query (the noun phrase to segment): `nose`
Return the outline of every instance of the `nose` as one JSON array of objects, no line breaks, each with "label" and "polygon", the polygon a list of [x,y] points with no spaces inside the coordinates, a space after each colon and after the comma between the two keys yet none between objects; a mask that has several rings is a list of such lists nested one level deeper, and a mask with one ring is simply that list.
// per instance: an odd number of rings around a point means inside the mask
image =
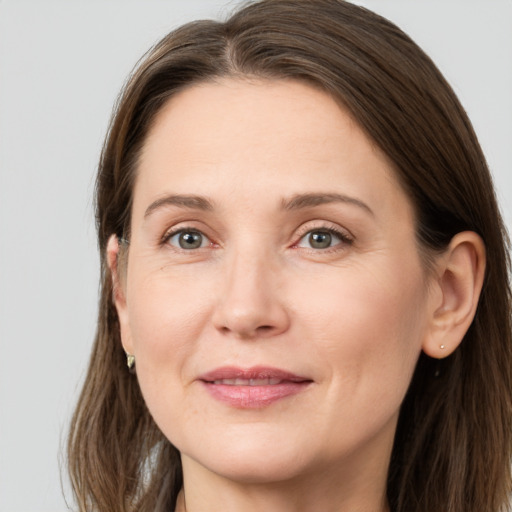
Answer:
[{"label": "nose", "polygon": [[282,274],[277,263],[272,264],[268,255],[260,254],[247,255],[242,253],[238,253],[226,263],[226,269],[222,276],[223,282],[219,290],[218,300],[213,315],[213,321],[215,328],[225,335],[230,335],[239,339],[252,339],[267,338],[281,334],[289,328],[290,320],[289,314],[280,294],[282,287]]}]

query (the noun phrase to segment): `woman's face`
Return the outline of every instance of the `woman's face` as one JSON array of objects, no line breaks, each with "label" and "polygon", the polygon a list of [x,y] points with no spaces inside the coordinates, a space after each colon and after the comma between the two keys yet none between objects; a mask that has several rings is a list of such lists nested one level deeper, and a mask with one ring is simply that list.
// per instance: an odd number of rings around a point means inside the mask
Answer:
[{"label": "woman's face", "polygon": [[346,112],[330,97],[304,83],[227,80],[190,87],[174,97],[160,112],[144,146],[135,186],[128,260],[118,305],[124,349],[135,355],[137,378],[151,414],[168,439],[181,451],[184,467],[195,467],[224,477],[255,482],[283,480],[325,469],[342,472],[348,478],[370,468],[386,468],[399,409],[428,329],[429,293],[415,240],[413,210],[384,154],[376,148]]}]

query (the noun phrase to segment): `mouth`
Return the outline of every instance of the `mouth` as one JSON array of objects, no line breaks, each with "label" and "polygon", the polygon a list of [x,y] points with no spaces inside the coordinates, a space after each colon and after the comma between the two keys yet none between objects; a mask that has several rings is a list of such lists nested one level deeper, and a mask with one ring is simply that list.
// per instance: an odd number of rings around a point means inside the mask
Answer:
[{"label": "mouth", "polygon": [[198,380],[204,385],[213,398],[235,408],[250,409],[266,407],[277,401],[296,395],[307,389],[313,381],[309,378],[278,369],[267,367],[255,367],[247,369],[232,367],[222,367],[202,375]]},{"label": "mouth", "polygon": [[222,379],[214,380],[213,384],[219,385],[220,384],[224,385],[239,386],[258,386],[275,385],[280,384],[283,380],[275,378],[243,379],[239,378],[233,379]]}]

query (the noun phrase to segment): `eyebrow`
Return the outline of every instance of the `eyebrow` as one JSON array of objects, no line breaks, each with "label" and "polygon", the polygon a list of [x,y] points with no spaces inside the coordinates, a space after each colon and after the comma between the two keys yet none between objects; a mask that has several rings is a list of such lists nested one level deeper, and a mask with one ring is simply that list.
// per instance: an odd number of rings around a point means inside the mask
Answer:
[{"label": "eyebrow", "polygon": [[213,203],[205,197],[193,195],[168,195],[158,199],[151,203],[145,211],[144,218],[146,218],[156,210],[164,206],[177,206],[183,208],[193,209],[205,211],[213,211]]},{"label": "eyebrow", "polygon": [[[283,199],[281,205],[284,210],[292,211],[332,203],[340,202],[354,205],[361,208],[374,216],[374,213],[368,205],[359,199],[336,193],[306,193],[295,195],[288,199]],[[158,199],[151,203],[145,211],[144,218],[146,218],[159,208],[166,206],[177,206],[183,208],[205,211],[211,211],[214,209],[213,204],[210,200],[203,196],[191,195],[177,195],[171,194]]]},{"label": "eyebrow", "polygon": [[354,205],[364,210],[374,216],[374,213],[368,205],[359,199],[341,194],[335,193],[308,193],[304,194],[297,194],[288,199],[282,201],[282,206],[284,210],[296,210],[332,203],[344,203]]}]

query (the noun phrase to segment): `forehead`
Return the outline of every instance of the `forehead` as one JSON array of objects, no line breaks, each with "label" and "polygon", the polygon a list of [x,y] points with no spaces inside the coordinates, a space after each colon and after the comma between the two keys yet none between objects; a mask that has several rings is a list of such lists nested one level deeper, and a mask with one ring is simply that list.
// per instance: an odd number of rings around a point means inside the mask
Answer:
[{"label": "forehead", "polygon": [[341,187],[340,193],[365,196],[365,200],[377,204],[384,199],[384,187],[394,194],[402,193],[388,158],[366,135],[349,114],[329,95],[309,85],[294,81],[278,81],[226,79],[192,86],[178,93],[159,112],[148,135],[140,158],[135,196],[154,196],[165,193],[230,194],[234,191],[239,195],[245,194],[250,198],[259,190],[266,190],[266,195],[276,193],[292,194]]},{"label": "forehead", "polygon": [[[219,81],[196,84],[181,91],[170,99],[159,112],[148,135],[143,153],[143,161],[156,145],[160,149],[175,142],[174,149],[181,151],[193,149],[208,149],[209,154],[216,146],[224,159],[238,150],[249,152],[251,139],[265,144],[269,150],[274,146],[282,147],[283,143],[303,143],[303,154],[311,150],[317,158],[321,150],[321,145],[335,139],[348,139],[362,134],[361,129],[345,109],[326,93],[310,85],[292,80],[234,79],[225,78]],[[378,149],[368,138],[363,137],[369,151],[379,153]],[[201,156],[194,151],[194,158]],[[225,152],[227,144],[231,152]]]}]

